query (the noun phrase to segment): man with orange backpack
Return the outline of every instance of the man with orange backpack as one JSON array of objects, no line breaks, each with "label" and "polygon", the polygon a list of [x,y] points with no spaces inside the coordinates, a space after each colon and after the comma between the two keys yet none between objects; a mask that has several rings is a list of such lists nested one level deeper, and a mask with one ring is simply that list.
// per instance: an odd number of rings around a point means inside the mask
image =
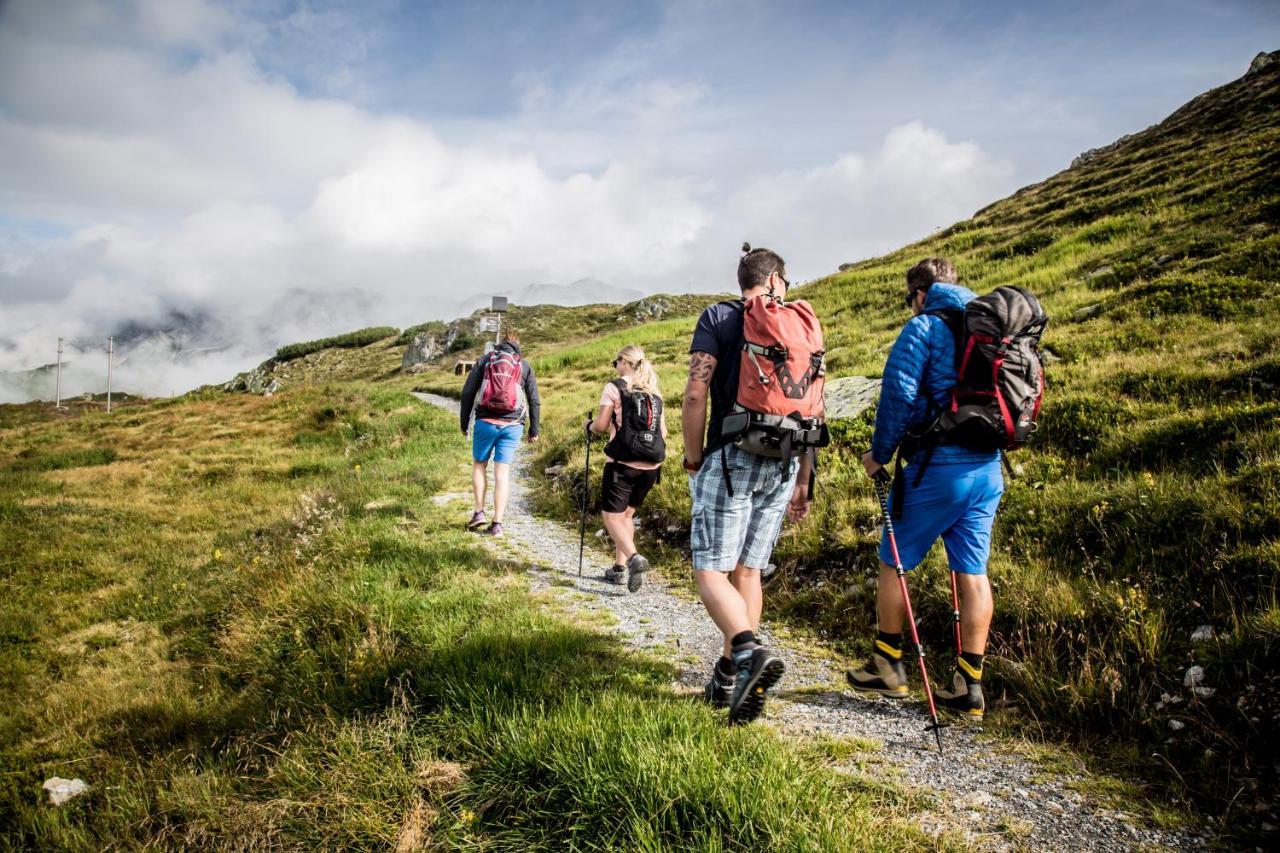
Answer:
[{"label": "man with orange backpack", "polygon": [[828,442],[823,416],[824,350],[820,325],[806,301],[783,302],[788,286],[782,257],[767,249],[754,249],[744,244],[737,275],[742,298],[710,306],[700,317],[693,335],[689,373],[683,400],[682,424],[692,499],[691,548],[699,595],[724,638],[723,652],[705,689],[705,699],[715,707],[728,707],[731,723],[749,722],[761,714],[767,693],[786,669],[781,659],[760,644],[757,634],[762,606],[761,571],[767,566],[785,516],[797,521],[809,514],[816,449]]},{"label": "man with orange backpack", "polygon": [[[536,380],[530,364],[522,359],[518,335],[513,329],[505,332],[503,342],[477,361],[464,384],[460,404],[461,430],[466,436],[474,416],[474,427],[472,431],[474,512],[467,526],[500,538],[503,534],[503,519],[510,492],[510,469],[524,429],[523,421],[527,413],[529,427],[526,442],[535,442],[539,436],[540,402]],[[486,526],[485,506],[488,462],[494,460],[494,520]]]}]

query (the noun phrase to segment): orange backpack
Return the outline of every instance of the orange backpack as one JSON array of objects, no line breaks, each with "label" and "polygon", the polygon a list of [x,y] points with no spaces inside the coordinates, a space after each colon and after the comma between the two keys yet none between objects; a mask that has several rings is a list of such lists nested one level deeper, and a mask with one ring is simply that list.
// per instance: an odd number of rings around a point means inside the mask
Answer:
[{"label": "orange backpack", "polygon": [[743,346],[735,405],[722,424],[722,436],[748,452],[782,460],[785,467],[795,453],[810,453],[829,444],[824,405],[825,350],[821,326],[810,304],[802,300],[787,302],[765,294],[748,299],[744,307]]}]

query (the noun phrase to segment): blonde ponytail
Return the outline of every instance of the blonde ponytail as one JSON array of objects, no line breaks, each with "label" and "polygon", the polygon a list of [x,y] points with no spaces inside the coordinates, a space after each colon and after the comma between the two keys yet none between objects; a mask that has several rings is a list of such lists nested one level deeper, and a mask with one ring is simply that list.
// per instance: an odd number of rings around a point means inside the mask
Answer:
[{"label": "blonde ponytail", "polygon": [[658,375],[650,362],[646,357],[642,348],[634,344],[626,346],[618,352],[617,358],[631,366],[633,371],[630,377],[630,387],[636,390],[655,395],[661,397]]}]

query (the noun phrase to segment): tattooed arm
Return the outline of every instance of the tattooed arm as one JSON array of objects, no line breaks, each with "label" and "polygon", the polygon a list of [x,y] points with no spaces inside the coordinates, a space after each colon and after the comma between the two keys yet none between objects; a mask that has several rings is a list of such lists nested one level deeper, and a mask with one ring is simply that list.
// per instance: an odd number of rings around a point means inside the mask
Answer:
[{"label": "tattooed arm", "polygon": [[704,435],[710,382],[717,363],[716,358],[708,353],[696,351],[691,354],[688,378],[683,398],[682,411],[682,429],[685,446],[685,456],[692,464],[702,461],[704,446]]}]

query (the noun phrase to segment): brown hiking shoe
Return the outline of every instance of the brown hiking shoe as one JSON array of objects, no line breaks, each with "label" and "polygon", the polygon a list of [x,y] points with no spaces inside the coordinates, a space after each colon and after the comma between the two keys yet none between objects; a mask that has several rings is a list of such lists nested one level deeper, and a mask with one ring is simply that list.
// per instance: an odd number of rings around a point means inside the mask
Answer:
[{"label": "brown hiking shoe", "polygon": [[867,663],[859,669],[846,671],[846,677],[850,685],[857,690],[872,692],[892,698],[906,698],[909,694],[902,651],[891,647],[887,643],[877,640],[874,650]]},{"label": "brown hiking shoe", "polygon": [[968,679],[958,668],[953,674],[951,682],[948,686],[935,689],[934,694],[937,706],[942,709],[979,721],[984,717],[985,705],[981,682]]}]

